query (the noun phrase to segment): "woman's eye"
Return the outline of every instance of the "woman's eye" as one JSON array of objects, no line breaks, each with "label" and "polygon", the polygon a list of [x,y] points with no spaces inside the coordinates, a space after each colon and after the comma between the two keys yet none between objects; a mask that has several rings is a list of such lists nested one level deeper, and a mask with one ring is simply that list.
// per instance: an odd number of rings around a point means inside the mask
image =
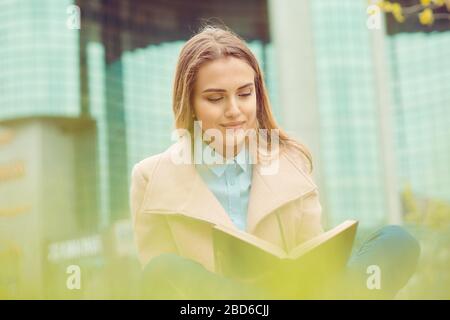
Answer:
[{"label": "woman's eye", "polygon": [[247,92],[249,93],[244,93],[238,95],[242,97],[247,97],[251,95],[251,92]]},{"label": "woman's eye", "polygon": [[213,97],[211,98],[206,98],[211,102],[216,102],[222,99],[222,97],[216,97],[218,98]]}]

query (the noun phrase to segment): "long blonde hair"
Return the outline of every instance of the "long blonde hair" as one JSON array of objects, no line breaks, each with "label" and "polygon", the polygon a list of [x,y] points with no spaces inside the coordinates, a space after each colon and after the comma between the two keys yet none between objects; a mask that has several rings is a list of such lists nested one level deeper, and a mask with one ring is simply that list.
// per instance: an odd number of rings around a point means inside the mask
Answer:
[{"label": "long blonde hair", "polygon": [[[279,142],[281,147],[291,147],[300,152],[307,161],[308,170],[312,172],[312,158],[310,153],[304,145],[289,137],[277,124],[273,115],[264,81],[263,74],[260,68],[257,60],[246,44],[244,40],[230,30],[212,26],[207,26],[185,43],[179,55],[173,86],[173,99],[172,104],[176,129],[187,129],[191,133],[193,132],[194,122],[193,115],[192,95],[198,71],[204,63],[224,57],[230,56],[241,59],[249,64],[255,72],[255,85],[257,105],[257,129],[266,129],[270,132],[273,129],[279,129]],[[268,137],[270,146],[270,134]]]}]

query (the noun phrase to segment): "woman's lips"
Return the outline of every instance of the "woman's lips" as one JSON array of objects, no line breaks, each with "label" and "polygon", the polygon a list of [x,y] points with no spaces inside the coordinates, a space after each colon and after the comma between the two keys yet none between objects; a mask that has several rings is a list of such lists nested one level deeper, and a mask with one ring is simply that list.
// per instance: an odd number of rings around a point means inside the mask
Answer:
[{"label": "woman's lips", "polygon": [[226,129],[238,129],[242,128],[245,122],[243,121],[241,122],[234,122],[226,124],[221,125]]}]

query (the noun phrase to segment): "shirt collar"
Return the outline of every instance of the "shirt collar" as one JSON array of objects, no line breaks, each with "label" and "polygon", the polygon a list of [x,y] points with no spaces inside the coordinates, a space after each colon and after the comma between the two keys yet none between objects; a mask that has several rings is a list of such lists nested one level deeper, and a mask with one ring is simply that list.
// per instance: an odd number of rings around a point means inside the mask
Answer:
[{"label": "shirt collar", "polygon": [[[216,156],[223,158],[223,164],[206,164],[202,162],[200,165],[205,166],[214,173],[217,177],[221,177],[224,173],[226,169],[235,163],[237,163],[242,170],[247,173],[250,169],[251,165],[249,161],[250,157],[248,149],[245,145],[234,158],[226,160],[219,154]],[[214,149],[207,144],[202,140],[202,152],[205,152],[206,149],[209,154],[215,152]]]}]

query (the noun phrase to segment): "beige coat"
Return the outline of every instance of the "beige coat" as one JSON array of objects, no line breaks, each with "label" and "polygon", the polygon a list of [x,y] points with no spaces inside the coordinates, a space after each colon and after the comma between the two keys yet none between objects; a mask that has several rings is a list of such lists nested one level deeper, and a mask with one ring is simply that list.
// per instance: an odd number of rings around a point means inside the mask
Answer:
[{"label": "beige coat", "polygon": [[[174,253],[195,260],[211,271],[215,271],[211,232],[213,225],[223,225],[236,228],[224,209],[197,172],[193,164],[176,164],[172,161],[171,154],[177,144],[174,144],[163,153],[147,158],[136,164],[133,168],[130,195],[130,201],[135,238],[141,263],[143,267],[154,257],[162,253]],[[323,232],[321,224],[321,208],[317,188],[311,177],[306,171],[303,158],[291,151],[280,154],[277,173],[273,175],[265,175],[261,173],[260,163],[253,166],[252,182],[249,199],[246,231],[287,250]]]}]

